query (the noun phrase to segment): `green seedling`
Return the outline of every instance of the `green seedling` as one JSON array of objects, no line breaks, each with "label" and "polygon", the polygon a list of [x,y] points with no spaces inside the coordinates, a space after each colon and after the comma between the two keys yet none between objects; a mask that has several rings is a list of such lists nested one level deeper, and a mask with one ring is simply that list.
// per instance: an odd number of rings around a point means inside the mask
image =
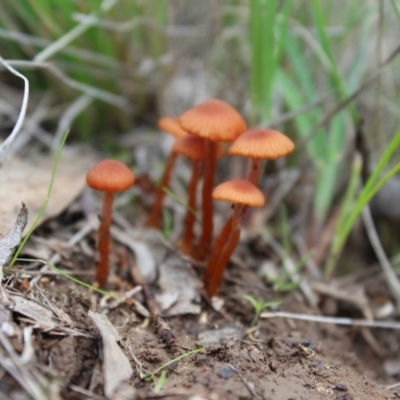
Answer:
[{"label": "green seedling", "polygon": [[273,301],[265,302],[261,300],[257,300],[253,297],[249,295],[244,295],[243,298],[249,302],[253,306],[255,315],[251,323],[251,326],[255,326],[257,323],[259,319],[261,313],[264,309],[269,308],[273,308],[278,306],[283,302],[281,301]]}]

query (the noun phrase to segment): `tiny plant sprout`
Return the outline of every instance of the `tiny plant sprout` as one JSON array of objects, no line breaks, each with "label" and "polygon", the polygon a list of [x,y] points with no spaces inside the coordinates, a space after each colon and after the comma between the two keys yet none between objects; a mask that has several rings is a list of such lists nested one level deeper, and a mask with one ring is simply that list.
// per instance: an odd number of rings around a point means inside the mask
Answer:
[{"label": "tiny plant sprout", "polygon": [[231,142],[234,140],[247,129],[245,121],[239,113],[227,103],[219,100],[211,99],[200,104],[185,112],[179,119],[181,126],[190,134],[201,137],[205,143],[206,158],[202,197],[203,216],[202,223],[202,232],[199,243],[193,257],[199,260],[204,260],[209,253],[211,246],[213,231],[213,219],[212,190],[214,186],[215,169],[216,167],[217,142]]},{"label": "tiny plant sprout", "polygon": [[109,265],[110,237],[110,231],[112,208],[115,193],[125,191],[131,187],[134,183],[135,177],[131,170],[124,164],[116,160],[107,159],[100,162],[90,169],[87,174],[86,179],[87,185],[91,188],[103,192],[103,203],[98,236],[98,244],[99,260],[96,266],[96,280],[100,287],[104,287],[108,282]]},{"label": "tiny plant sprout", "polygon": [[246,300],[253,306],[254,310],[254,317],[251,323],[252,326],[256,325],[258,321],[262,311],[267,308],[274,308],[279,306],[282,302],[283,301],[273,301],[265,302],[261,300],[257,300],[253,297],[249,295],[245,295],[242,297]]}]

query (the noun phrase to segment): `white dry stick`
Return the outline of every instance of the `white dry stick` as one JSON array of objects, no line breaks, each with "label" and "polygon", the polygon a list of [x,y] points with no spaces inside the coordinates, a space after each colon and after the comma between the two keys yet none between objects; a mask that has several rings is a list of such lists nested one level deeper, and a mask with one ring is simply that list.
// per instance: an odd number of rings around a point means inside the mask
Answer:
[{"label": "white dry stick", "polygon": [[[83,21],[61,37],[59,39],[52,43],[35,56],[33,61],[38,62],[44,62],[52,56],[63,49],[70,43],[86,31],[90,27],[94,24],[92,19],[88,19]],[[103,1],[100,7],[102,13],[106,13],[120,1],[118,0],[103,0]],[[91,15],[95,21],[96,15],[97,14],[93,13]]]},{"label": "white dry stick", "polygon": [[52,145],[52,150],[55,151],[59,148],[63,135],[66,130],[70,129],[72,123],[80,113],[84,111],[91,103],[93,99],[87,95],[82,95],[76,99],[65,111],[59,121],[58,125]]},{"label": "white dry stick", "polygon": [[21,107],[19,115],[15,125],[11,133],[0,145],[0,164],[4,159],[4,157],[8,148],[13,142],[21,129],[24,121],[27,109],[29,97],[29,82],[27,78],[16,70],[11,66],[0,56],[0,63],[8,70],[14,75],[20,78],[24,81],[24,93]]},{"label": "white dry stick", "polygon": [[388,258],[385,253],[376,230],[371,214],[369,206],[368,205],[363,208],[362,213],[362,217],[368,237],[376,255],[381,266],[389,288],[390,292],[394,299],[397,307],[397,310],[400,311],[400,283],[392,267]]},{"label": "white dry stick", "polygon": [[[69,46],[69,47],[62,49],[62,53],[78,58],[81,60],[96,64],[101,66],[106,67],[113,69],[120,68],[120,62],[115,59],[99,53],[87,49],[83,49],[78,47]],[[0,38],[11,40],[19,43],[28,45],[36,47],[45,47],[52,43],[51,41],[31,35],[24,34],[19,32],[2,29],[0,27]]]},{"label": "white dry stick", "polygon": [[84,83],[79,82],[71,78],[62,71],[54,64],[46,62],[39,62],[20,60],[7,60],[7,64],[17,67],[31,69],[41,68],[49,70],[54,75],[62,82],[66,85],[74,89],[82,92],[90,96],[98,99],[122,109],[126,112],[129,112],[131,108],[128,101],[123,97],[112,93]]},{"label": "white dry stick", "polygon": [[400,330],[400,323],[393,321],[376,321],[357,319],[346,318],[330,317],[301,314],[294,313],[288,312],[278,311],[276,312],[265,312],[261,313],[260,318],[273,318],[277,317],[281,318],[301,320],[310,322],[325,323],[338,325],[353,326],[371,328],[376,328],[389,329]]}]

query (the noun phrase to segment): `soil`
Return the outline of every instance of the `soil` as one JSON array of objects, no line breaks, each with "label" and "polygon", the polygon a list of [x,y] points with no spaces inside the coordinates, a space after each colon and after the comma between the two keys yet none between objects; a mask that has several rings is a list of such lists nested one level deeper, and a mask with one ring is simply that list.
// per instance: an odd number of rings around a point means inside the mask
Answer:
[{"label": "soil", "polygon": [[[28,299],[36,299],[46,306],[62,311],[57,314],[67,322],[63,328],[46,329],[39,322],[16,311],[9,312],[10,303],[3,299],[0,306],[4,313],[3,321],[13,328],[6,338],[13,348],[14,354],[23,358],[27,345],[24,327],[32,328],[30,357],[14,371],[7,369],[5,362],[1,362],[0,399],[26,399],[34,397],[18,378],[26,373],[36,376],[46,396],[41,398],[58,399],[105,399],[103,365],[105,361],[101,335],[88,314],[89,309],[105,313],[120,335],[119,345],[134,371],[129,381],[109,398],[118,399],[237,399],[292,400],[311,399],[400,399],[400,388],[389,389],[387,385],[396,382],[400,373],[389,376],[384,368],[384,362],[395,357],[399,338],[394,331],[374,330],[366,331],[381,345],[380,354],[364,339],[369,337],[361,330],[311,322],[272,318],[259,320],[256,326],[251,326],[254,313],[252,306],[242,298],[245,294],[264,301],[282,299],[281,309],[297,313],[320,314],[323,307],[322,297],[318,307],[308,307],[297,289],[283,295],[273,292],[259,277],[255,270],[239,263],[230,263],[219,297],[225,302],[219,313],[205,301],[201,300],[201,313],[197,315],[180,315],[166,319],[176,338],[168,343],[163,342],[139,305],[146,306],[140,291],[132,298],[111,307],[104,307],[112,302],[59,275],[34,275],[42,266],[33,265],[14,275],[5,283],[7,293],[21,294]],[[88,237],[73,249],[63,249],[62,265],[70,265],[71,271],[92,272],[93,259],[89,249],[94,252],[93,237]],[[109,289],[120,286],[119,294],[135,285],[130,278],[114,280]],[[57,235],[57,222],[51,220],[37,235]],[[357,316],[357,310],[340,306],[337,302],[335,309],[337,315]],[[180,356],[184,357],[168,365],[151,379],[144,379],[153,371]],[[4,336],[2,333],[2,356],[5,361]],[[185,356],[191,350],[202,348],[200,352]],[[156,281],[150,289],[156,293],[158,289]],[[89,282],[94,278],[90,276],[83,279]]]}]

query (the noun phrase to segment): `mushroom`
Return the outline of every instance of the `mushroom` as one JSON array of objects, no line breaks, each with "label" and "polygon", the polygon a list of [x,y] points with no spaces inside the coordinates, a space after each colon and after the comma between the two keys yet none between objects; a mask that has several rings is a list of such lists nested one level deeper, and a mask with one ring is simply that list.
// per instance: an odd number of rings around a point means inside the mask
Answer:
[{"label": "mushroom", "polygon": [[[189,254],[192,250],[193,236],[193,230],[195,222],[196,196],[196,192],[198,181],[200,177],[202,165],[206,158],[205,145],[204,140],[196,136],[191,135],[187,135],[176,140],[173,146],[172,151],[176,154],[182,155],[192,160],[192,173],[189,185],[188,192],[187,212],[185,219],[183,239],[179,245],[183,253]],[[218,143],[216,157],[221,158],[224,154],[224,149],[222,144]]]},{"label": "mushroom", "polygon": [[262,163],[263,159],[267,159],[274,160],[287,155],[293,151],[295,147],[294,143],[285,135],[275,130],[267,129],[259,129],[257,128],[246,131],[233,142],[228,150],[229,155],[240,156],[251,158],[251,163],[249,177],[248,176],[249,181],[256,185],[258,182],[261,172]]},{"label": "mushroom", "polygon": [[[163,201],[166,194],[164,188],[168,187],[177,156],[172,150],[167,159],[166,165],[162,179],[157,191],[147,224],[148,227],[158,228],[160,225],[162,206]],[[187,135],[187,132],[183,130],[178,121],[178,118],[174,117],[162,117],[158,122],[158,128],[171,135],[177,138],[179,138]]]},{"label": "mushroom", "polygon": [[131,170],[124,164],[116,160],[107,159],[98,163],[87,172],[86,179],[87,185],[93,189],[104,192],[102,211],[100,219],[101,221],[98,233],[98,244],[99,260],[96,266],[96,280],[100,287],[104,287],[107,283],[109,270],[110,229],[113,201],[115,193],[125,191],[131,187],[134,183],[135,177]]},{"label": "mushroom", "polygon": [[219,100],[211,99],[194,107],[183,114],[179,119],[182,128],[189,133],[204,139],[206,151],[206,158],[202,197],[203,216],[202,221],[202,234],[195,253],[194,252],[193,257],[199,260],[204,260],[209,253],[211,246],[213,231],[213,214],[212,191],[214,184],[214,179],[216,163],[216,142],[231,142],[246,130],[246,123],[240,114],[228,104]]},{"label": "mushroom", "polygon": [[229,202],[234,205],[234,210],[232,216],[228,219],[214,244],[206,269],[204,277],[204,283],[207,294],[211,297],[217,293],[220,285],[225,267],[228,262],[238,243],[240,236],[240,228],[241,222],[245,209],[250,206],[261,207],[265,204],[265,199],[261,191],[252,183],[247,180],[232,180],[219,185],[214,189],[212,194],[214,199]]}]

